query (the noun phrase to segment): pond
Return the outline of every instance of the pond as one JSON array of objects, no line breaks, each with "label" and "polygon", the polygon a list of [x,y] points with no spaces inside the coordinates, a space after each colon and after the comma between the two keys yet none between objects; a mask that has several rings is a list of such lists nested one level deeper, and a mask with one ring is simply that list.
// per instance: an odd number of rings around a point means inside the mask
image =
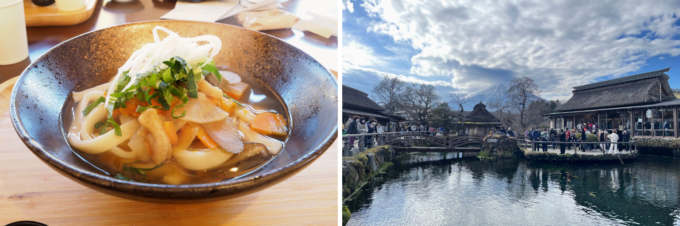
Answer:
[{"label": "pond", "polygon": [[457,153],[413,153],[370,184],[353,200],[345,203],[353,214],[347,225],[553,225],[667,225],[680,224],[680,159],[649,156],[641,156],[634,163],[620,164],[575,165],[539,163],[520,160],[482,161],[475,158],[467,158]]}]

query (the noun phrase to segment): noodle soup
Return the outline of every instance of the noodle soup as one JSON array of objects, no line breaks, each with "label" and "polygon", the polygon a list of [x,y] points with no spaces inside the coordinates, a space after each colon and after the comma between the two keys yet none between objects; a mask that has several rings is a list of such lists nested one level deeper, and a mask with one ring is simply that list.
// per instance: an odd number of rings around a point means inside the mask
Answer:
[{"label": "noodle soup", "polygon": [[[270,90],[247,78],[242,78],[225,67],[217,67],[212,59],[220,49],[221,43],[217,37],[205,36],[183,38],[162,27],[153,28],[155,42],[146,45],[134,53],[120,69],[112,81],[86,90],[72,93],[71,98],[64,107],[62,115],[68,142],[77,153],[93,165],[118,179],[152,183],[177,184],[210,183],[240,176],[252,171],[270,160],[282,150],[289,131],[288,118],[282,103]],[[158,38],[157,30],[165,31],[169,35],[163,39]]]}]

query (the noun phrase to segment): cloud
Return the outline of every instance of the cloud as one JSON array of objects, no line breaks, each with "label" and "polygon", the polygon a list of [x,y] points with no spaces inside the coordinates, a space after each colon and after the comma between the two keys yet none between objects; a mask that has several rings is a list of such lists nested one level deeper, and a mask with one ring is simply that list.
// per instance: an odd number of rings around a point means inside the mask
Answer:
[{"label": "cloud", "polygon": [[661,60],[665,59],[665,57],[660,57],[657,59]]},{"label": "cloud", "polygon": [[434,80],[430,81],[419,78],[416,76],[411,76],[392,73],[377,70],[371,68],[353,67],[351,68],[343,68],[343,78],[342,82],[343,84],[360,90],[372,95],[373,86],[377,84],[382,79],[385,77],[391,78],[396,77],[405,82],[417,84],[424,84],[433,85],[440,96],[442,101],[448,101],[450,93],[459,92],[453,87],[452,83],[442,80]]},{"label": "cloud", "polygon": [[372,66],[379,63],[379,58],[375,57],[375,53],[372,48],[355,41],[350,38],[346,38],[346,44],[343,44],[342,56],[343,64],[343,72],[346,68],[367,67]]},{"label": "cloud", "polygon": [[355,70],[353,71],[348,71],[347,74],[353,74],[358,73],[355,71],[362,71],[366,73],[371,73],[376,75],[381,78],[386,77],[391,78],[396,77],[405,82],[411,83],[422,84],[432,85],[434,86],[453,87],[452,83],[444,81],[439,80],[433,81],[424,80],[414,76],[408,76],[397,74],[385,72],[370,68],[355,67],[353,68],[347,68],[350,70]]},{"label": "cloud", "polygon": [[355,12],[354,11],[354,9],[353,5],[352,0],[343,0],[342,3],[343,3],[342,6],[343,7],[342,10],[347,10],[351,13]]},{"label": "cloud", "polygon": [[680,28],[677,24],[680,13],[680,1],[589,1],[585,0],[569,1],[520,0],[516,1],[467,0],[442,2],[390,0],[367,0],[360,6],[376,21],[367,30],[380,35],[387,35],[397,43],[410,45],[417,52],[412,56],[410,74],[420,76],[450,76],[452,88],[469,92],[520,76],[533,77],[543,91],[543,98],[570,96],[573,86],[594,82],[598,80],[614,78],[639,69],[651,58],[667,54],[673,57],[680,55]]}]

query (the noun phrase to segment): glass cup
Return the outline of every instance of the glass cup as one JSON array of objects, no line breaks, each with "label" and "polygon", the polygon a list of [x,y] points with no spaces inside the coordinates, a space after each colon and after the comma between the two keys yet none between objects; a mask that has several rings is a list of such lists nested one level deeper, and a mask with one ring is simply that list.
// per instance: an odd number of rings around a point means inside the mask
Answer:
[{"label": "glass cup", "polygon": [[28,47],[26,27],[23,5],[23,0],[0,0],[0,41],[0,65],[8,65],[17,63],[27,58],[28,56]]}]

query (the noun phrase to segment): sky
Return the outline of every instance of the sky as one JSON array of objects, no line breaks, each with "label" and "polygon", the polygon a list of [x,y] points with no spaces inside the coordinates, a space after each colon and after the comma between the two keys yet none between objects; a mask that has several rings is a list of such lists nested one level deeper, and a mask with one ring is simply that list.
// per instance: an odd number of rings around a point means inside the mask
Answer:
[{"label": "sky", "polygon": [[672,89],[680,89],[680,1],[621,1],[579,1],[518,0],[514,1],[467,0],[463,1],[343,0],[342,30],[342,84],[364,91],[369,94],[382,77],[400,77],[403,81],[434,85],[443,101],[448,101],[451,93],[470,93],[502,83],[507,84],[515,77],[527,76],[533,78],[541,91],[541,97],[550,100],[566,100],[571,97],[572,87],[625,76],[672,67],[668,73]]}]

